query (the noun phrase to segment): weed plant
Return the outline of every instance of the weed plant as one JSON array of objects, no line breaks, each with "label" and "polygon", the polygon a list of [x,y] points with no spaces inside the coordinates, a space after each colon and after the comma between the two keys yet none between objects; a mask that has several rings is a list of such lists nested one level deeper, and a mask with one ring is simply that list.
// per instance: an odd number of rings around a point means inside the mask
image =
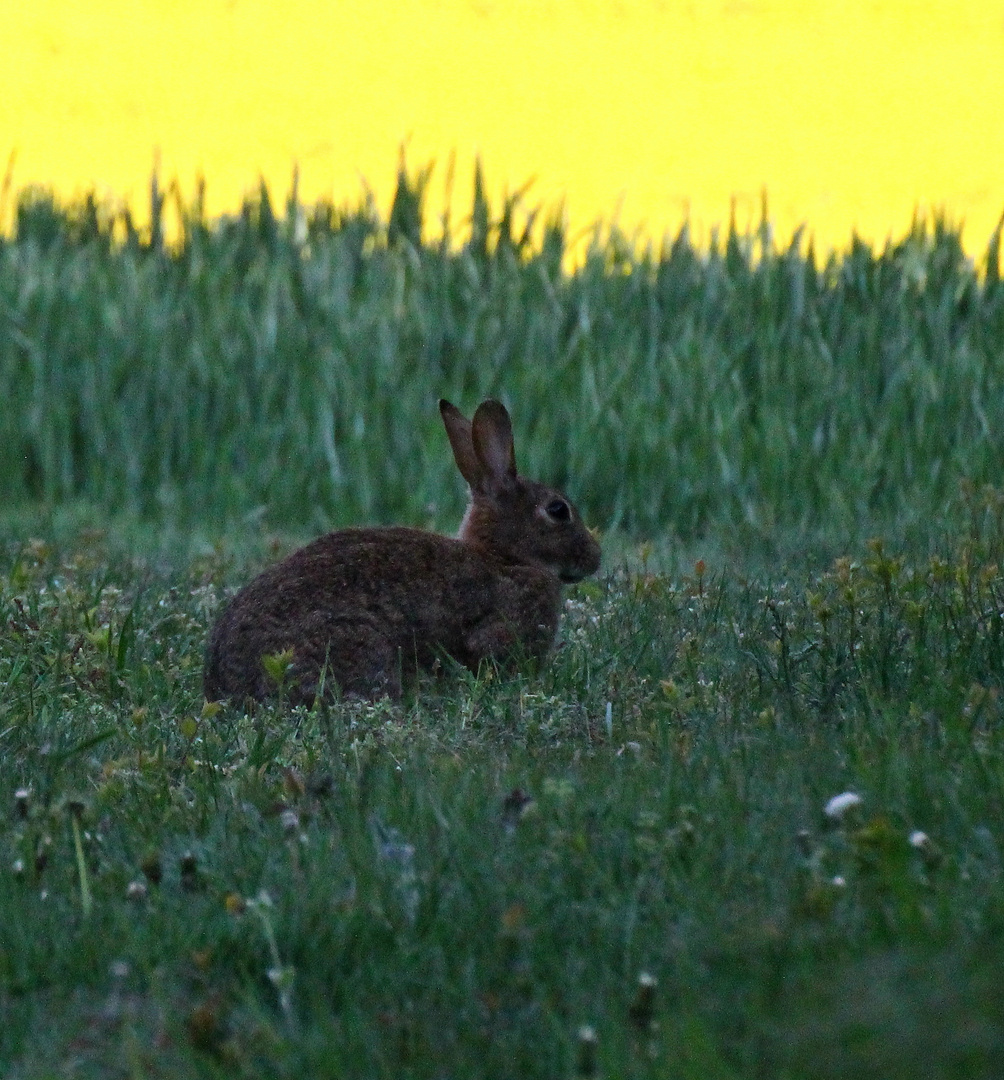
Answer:
[{"label": "weed plant", "polygon": [[501,396],[512,409],[524,470],[569,487],[591,521],[638,536],[699,536],[713,529],[841,531],[860,540],[881,525],[929,521],[945,512],[962,479],[995,484],[1003,471],[1004,295],[999,276],[999,228],[980,268],[965,257],[957,233],[942,220],[918,221],[908,236],[877,251],[857,240],[845,255],[820,261],[800,237],[778,251],[767,222],[751,237],[732,228],[701,251],[685,229],[659,247],[637,251],[617,230],[599,230],[577,268],[568,269],[570,243],[559,216],[528,212],[515,196],[495,212],[476,182],[469,239],[460,244],[445,221],[440,239],[427,240],[426,171],[411,179],[402,171],[392,211],[385,222],[368,202],[355,209],[301,205],[294,194],[278,215],[264,187],[236,216],[209,222],[199,200],[177,207],[182,232],[176,244],[164,244],[167,195],[153,181],[149,231],[92,198],[64,206],[38,190],[21,193],[13,236],[0,242],[0,480],[7,502],[76,500],[158,521],[233,524],[252,514],[301,533],[350,523],[403,521],[453,527],[463,496],[439,427],[435,399],[446,395],[468,410],[487,394]]},{"label": "weed plant", "polygon": [[277,703],[251,713],[202,701],[199,660],[208,625],[229,589],[254,569],[219,549],[171,569],[119,551],[101,534],[6,544],[0,569],[0,1067],[5,1076],[368,1076],[993,1077],[1004,1052],[1001,856],[1004,496],[971,489],[955,515],[967,529],[918,556],[874,540],[820,571],[765,577],[699,561],[686,575],[616,570],[570,592],[559,651],[541,675],[483,673],[427,684],[403,705],[350,703],[290,711]]}]

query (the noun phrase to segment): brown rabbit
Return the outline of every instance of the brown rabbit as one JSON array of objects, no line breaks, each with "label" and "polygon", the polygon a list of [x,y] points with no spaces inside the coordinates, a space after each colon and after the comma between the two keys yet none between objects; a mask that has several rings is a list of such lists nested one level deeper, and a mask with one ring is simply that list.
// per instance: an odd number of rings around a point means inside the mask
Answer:
[{"label": "brown rabbit", "polygon": [[456,539],[404,527],[346,529],[322,536],[266,570],[238,592],[220,616],[210,635],[205,659],[204,686],[206,698],[263,699],[276,693],[275,683],[266,673],[262,657],[292,649],[292,660],[284,690],[291,703],[312,703],[324,682],[324,690],[368,697],[401,696],[402,682],[420,670],[430,670],[446,654],[474,671],[483,660],[504,660],[513,656],[542,659],[553,645],[561,612],[561,583],[579,580],[600,568],[600,549],[565,494],[517,475],[510,417],[502,403],[485,400],[469,422],[451,403],[441,399],[440,410],[458,468],[469,485],[472,498]]}]

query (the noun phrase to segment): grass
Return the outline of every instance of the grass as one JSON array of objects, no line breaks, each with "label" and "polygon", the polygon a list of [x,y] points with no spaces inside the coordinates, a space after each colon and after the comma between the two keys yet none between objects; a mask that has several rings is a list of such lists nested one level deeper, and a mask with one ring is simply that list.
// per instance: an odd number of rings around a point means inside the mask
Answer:
[{"label": "grass", "polygon": [[475,186],[470,241],[454,245],[448,223],[433,241],[424,200],[427,172],[401,179],[389,220],[381,221],[368,203],[351,210],[291,201],[279,215],[263,189],[235,218],[207,222],[200,202],[176,207],[185,227],[177,247],[165,248],[162,236],[168,196],[153,183],[151,234],[92,199],[62,207],[41,191],[21,194],[14,235],[0,244],[0,389],[7,405],[0,420],[0,480],[10,499],[58,504],[73,499],[162,521],[232,527],[250,514],[306,532],[349,523],[402,521],[453,527],[464,499],[440,430],[434,400],[447,395],[468,409],[485,395],[501,395],[513,411],[525,470],[568,485],[590,519],[637,536],[701,536],[722,526],[756,532],[838,530],[848,539],[940,516],[956,495],[959,476],[995,484],[1004,465],[1000,447],[1004,294],[999,277],[999,228],[980,267],[971,265],[950,225],[918,221],[909,236],[878,251],[858,242],[845,257],[822,262],[799,242],[776,251],[767,221],[753,237],[731,229],[706,252],[694,248],[685,229],[658,249],[635,250],[624,236],[600,230],[581,267],[566,272],[563,224],[512,199],[494,210]]},{"label": "grass", "polygon": [[[262,193],[238,219],[210,223],[192,206],[177,250],[160,242],[161,191],[149,237],[92,201],[62,209],[38,192],[21,198],[16,235],[0,245],[0,478],[9,499],[0,522],[0,1065],[3,1076],[288,1076],[989,1077],[1004,1054],[1002,903],[1004,603],[1004,498],[999,485],[1002,310],[997,236],[978,274],[943,223],[819,267],[811,254],[735,234],[703,254],[683,234],[656,255],[606,235],[575,273],[562,270],[565,236],[555,223],[536,247],[515,228],[516,201],[495,216],[476,192],[469,245],[424,242],[422,179],[402,182],[391,218],[291,204],[280,220]],[[467,407],[489,392],[511,401],[523,471],[566,484],[604,535],[604,574],[570,590],[559,650],[541,674],[484,672],[427,684],[405,703],[241,711],[203,702],[200,661],[208,627],[225,596],[302,535],[334,523],[393,520],[456,527],[462,497],[432,405],[440,393]]]},{"label": "grass", "polygon": [[[921,558],[873,542],[821,571],[745,579],[736,567],[699,564],[684,575],[615,569],[570,594],[561,648],[543,676],[460,678],[405,703],[246,714],[203,704],[199,684],[201,643],[220,598],[254,567],[221,548],[170,568],[120,552],[106,535],[7,543],[0,580],[0,747],[6,764],[0,785],[1,1065],[5,1075],[409,1076],[689,1076],[989,1076],[1004,1049],[1001,979],[1002,673],[1004,590],[999,573],[1004,498],[993,491],[969,493],[967,534]],[[856,792],[862,802],[831,820],[823,808],[838,793]]]}]

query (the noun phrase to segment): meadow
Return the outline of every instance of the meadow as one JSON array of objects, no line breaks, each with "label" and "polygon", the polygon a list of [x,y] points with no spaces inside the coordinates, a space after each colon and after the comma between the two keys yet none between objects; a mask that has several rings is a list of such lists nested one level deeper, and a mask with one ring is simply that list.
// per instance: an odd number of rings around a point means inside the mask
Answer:
[{"label": "meadow", "polygon": [[[1002,902],[1004,600],[1000,422],[1004,391],[1004,304],[997,232],[975,266],[945,223],[919,221],[903,240],[820,262],[802,243],[775,250],[768,223],[698,250],[684,231],[661,248],[638,251],[613,229],[600,232],[579,269],[565,268],[566,236],[556,218],[532,244],[518,199],[494,208],[475,190],[469,241],[430,240],[422,176],[401,179],[388,221],[370,206],[271,205],[264,191],[233,218],[208,220],[198,204],[181,206],[185,234],[171,247],[157,228],[167,194],[152,185],[149,233],[93,199],[64,205],[37,191],[19,199],[14,235],[0,241],[0,475],[6,500],[0,520],[0,1070],[6,1076],[370,1076],[991,1077],[1004,1054]],[[230,591],[301,538],[343,523],[400,521],[454,529],[465,497],[434,410],[441,394],[467,408],[492,393],[511,405],[522,471],[565,485],[604,541],[605,569],[569,591],[560,645],[544,672],[484,670],[422,685],[405,701],[246,711],[202,700],[201,654],[208,627]]]}]

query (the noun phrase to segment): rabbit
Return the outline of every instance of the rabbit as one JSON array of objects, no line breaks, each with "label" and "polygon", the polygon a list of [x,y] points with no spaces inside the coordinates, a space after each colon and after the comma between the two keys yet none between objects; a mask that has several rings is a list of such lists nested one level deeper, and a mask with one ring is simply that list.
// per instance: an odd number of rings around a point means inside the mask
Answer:
[{"label": "rabbit", "polygon": [[209,637],[203,670],[206,699],[262,700],[278,692],[263,663],[263,656],[293,650],[282,693],[291,704],[312,704],[320,692],[365,698],[398,697],[419,672],[436,670],[446,655],[475,672],[483,661],[542,660],[554,644],[562,606],[562,584],[575,582],[599,570],[601,550],[575,508],[563,492],[517,475],[510,415],[499,401],[485,400],[470,421],[447,400],[438,403],[457,467],[470,487],[470,501],[456,539],[407,527],[350,528],[323,535],[267,569],[238,592],[222,612]]}]

